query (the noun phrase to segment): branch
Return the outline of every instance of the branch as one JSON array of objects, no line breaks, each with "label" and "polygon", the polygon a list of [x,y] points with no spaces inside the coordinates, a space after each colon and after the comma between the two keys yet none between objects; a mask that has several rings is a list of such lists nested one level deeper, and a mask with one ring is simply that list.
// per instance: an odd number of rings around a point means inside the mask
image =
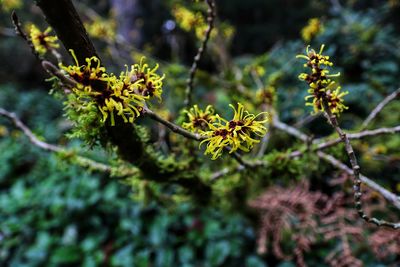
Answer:
[{"label": "branch", "polygon": [[[360,178],[363,183],[371,188],[376,191],[382,194],[383,197],[390,202],[395,206],[400,209],[400,198],[394,194],[384,188],[365,176],[360,173]],[[307,141],[308,137],[295,128],[292,127],[282,122],[276,117],[273,122],[273,126],[295,137],[304,141],[304,135]],[[352,170],[344,164],[335,158],[321,151],[317,151],[317,155],[321,158],[332,164],[334,166],[342,170],[351,175],[353,174]],[[349,135],[349,137],[352,136],[352,138],[360,138],[364,136],[370,136],[372,132],[384,132],[386,131],[381,129],[389,129],[389,133],[391,128],[384,128],[371,131],[367,131],[356,134]],[[297,155],[295,156],[300,156],[303,154],[299,151],[295,151]],[[288,156],[293,157],[292,156],[293,153]]]},{"label": "branch", "polygon": [[[15,114],[4,109],[0,107],[0,116],[6,117],[8,119],[19,129],[23,132],[23,134],[27,136],[30,142],[34,145],[46,151],[60,153],[64,153],[68,154],[69,153],[73,154],[73,152],[69,152],[63,147],[47,143],[38,139],[33,133]],[[111,173],[112,169],[111,166],[106,165],[102,163],[97,162],[93,160],[82,156],[76,155],[76,162],[80,165],[98,171],[107,173]]]},{"label": "branch", "polygon": [[[360,178],[363,183],[372,189],[379,193],[387,200],[400,210],[400,197],[384,188],[373,181],[367,177],[361,174],[360,173]],[[332,156],[321,151],[318,151],[317,154],[320,158],[328,162],[332,165],[350,175],[353,175],[353,172],[351,168],[344,164],[343,163]]]},{"label": "branch", "polygon": [[72,88],[76,86],[77,84],[77,82],[69,77],[63,74],[55,65],[50,62],[46,60],[43,60],[42,63],[42,67],[52,76],[54,76],[58,78],[62,83],[64,85],[69,88]]},{"label": "branch", "polygon": [[387,221],[368,216],[364,211],[362,207],[361,198],[362,194],[361,190],[360,167],[358,164],[353,148],[346,134],[340,127],[337,120],[336,116],[331,112],[328,101],[325,96],[322,100],[323,107],[330,123],[335,130],[338,134],[340,138],[345,145],[345,149],[349,157],[354,178],[353,184],[354,196],[355,207],[360,217],[364,219],[366,222],[374,224],[378,226],[385,226],[390,227],[394,229],[400,229],[400,223],[387,222]]},{"label": "branch", "polygon": [[[400,126],[395,126],[397,127],[387,128],[380,128],[372,130],[368,130],[357,133],[347,134],[347,138],[351,140],[354,139],[361,139],[365,137],[377,136],[379,135],[388,134],[392,134],[400,132]],[[342,141],[340,138],[336,138],[338,139],[329,140],[319,143],[320,139],[314,140],[313,140],[312,144],[317,144],[317,146],[312,147],[308,148],[312,151],[320,151],[335,145],[341,142]],[[290,153],[289,156],[291,158],[297,157],[303,154],[303,152],[299,150],[297,150]],[[286,127],[290,127],[291,126],[286,125]],[[284,130],[282,127],[279,129]]]},{"label": "branch", "polygon": [[232,169],[227,167],[222,169],[222,170],[216,172],[211,175],[210,179],[213,183],[214,182],[220,178],[231,173],[238,172],[240,172],[244,170],[246,168],[242,165],[238,165],[237,167],[233,168]]},{"label": "branch", "polygon": [[47,21],[52,27],[68,52],[70,49],[74,50],[76,56],[79,62],[85,62],[85,59],[94,56],[98,57],[94,46],[89,37],[79,16],[70,0],[36,0],[37,5],[42,9]]},{"label": "branch", "polygon": [[216,16],[215,11],[215,4],[214,0],[205,0],[208,6],[207,14],[208,14],[207,18],[208,26],[207,30],[206,30],[204,38],[202,41],[201,45],[198,50],[191,67],[189,75],[189,79],[187,80],[186,97],[184,101],[184,105],[188,108],[191,104],[194,79],[198,66],[198,64],[205,50],[212,31],[214,26],[214,21]]},{"label": "branch", "polygon": [[31,51],[39,61],[43,61],[43,57],[38,53],[36,51],[32,42],[22,29],[21,24],[17,15],[15,11],[13,11],[11,16],[13,24],[14,25],[16,34],[20,36],[21,38],[25,40],[25,41],[29,46],[31,50]]},{"label": "branch", "polygon": [[152,119],[164,125],[172,131],[185,137],[193,140],[200,141],[205,139],[205,137],[203,137],[197,134],[194,134],[173,123],[166,120],[161,117],[160,116],[149,109],[148,108],[144,108],[144,113],[150,117]]},{"label": "branch", "polygon": [[278,117],[275,116],[272,122],[272,126],[275,128],[279,129],[305,142],[306,142],[310,139],[308,136],[297,129],[280,121]]},{"label": "branch", "polygon": [[383,99],[372,111],[364,121],[362,124],[362,128],[360,129],[365,129],[368,125],[378,114],[387,104],[396,98],[400,95],[400,88],[398,88],[398,89]]},{"label": "branch", "polygon": [[[201,141],[205,139],[206,139],[206,137],[198,135],[199,134],[194,134],[171,122],[164,119],[146,107],[144,107],[144,113],[150,117],[152,119],[164,125],[172,131],[189,139],[191,139],[197,141]],[[234,152],[235,153],[230,153],[235,160],[240,164],[246,167],[251,168],[257,167],[260,166],[265,166],[265,163],[259,162],[251,162],[247,161],[241,157],[238,153]],[[230,148],[226,148],[227,151],[230,152]]]},{"label": "branch", "polygon": [[[347,138],[351,140],[352,139],[361,139],[365,137],[376,136],[386,134],[392,134],[400,132],[400,125],[395,127],[389,128],[380,128],[372,130],[368,130],[357,133],[349,134],[347,134]],[[338,139],[331,140],[318,144],[318,146],[311,150],[322,150],[329,147],[333,146],[341,142],[343,140],[340,138],[336,138]]]}]

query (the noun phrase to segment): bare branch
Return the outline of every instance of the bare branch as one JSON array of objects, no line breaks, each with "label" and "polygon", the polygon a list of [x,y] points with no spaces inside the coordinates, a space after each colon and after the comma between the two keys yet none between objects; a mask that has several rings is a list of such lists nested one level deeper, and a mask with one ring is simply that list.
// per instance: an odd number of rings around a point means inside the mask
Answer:
[{"label": "bare branch", "polygon": [[189,79],[187,80],[186,97],[184,101],[184,105],[188,108],[191,104],[194,79],[198,66],[198,64],[205,50],[210,37],[212,31],[214,27],[214,21],[216,16],[215,11],[215,4],[214,0],[205,0],[208,6],[207,17],[208,27],[206,30],[204,38],[202,41],[201,45],[198,50],[191,67],[189,74]]},{"label": "bare branch", "polygon": [[69,0],[60,0],[56,1],[50,0],[36,0],[37,5],[42,9],[47,21],[55,31],[58,37],[67,50],[72,49],[74,52],[79,62],[85,62],[85,59],[94,56],[99,57],[96,52],[95,48],[87,33],[79,16],[71,1]]},{"label": "bare branch", "polygon": [[72,88],[76,86],[77,84],[77,82],[69,77],[63,74],[55,65],[50,62],[46,60],[43,60],[42,62],[42,66],[50,75],[55,76],[62,82],[62,84],[70,88]]},{"label": "bare branch", "polygon": [[[400,210],[400,197],[384,188],[364,175],[360,174],[360,178],[363,183],[380,194],[387,200]],[[317,154],[320,158],[328,162],[339,169],[350,175],[354,175],[352,169],[334,157],[321,151],[318,151]]]},{"label": "bare branch", "polygon": [[[347,134],[347,138],[351,140],[352,139],[361,139],[365,137],[377,136],[379,135],[388,134],[392,134],[400,132],[400,125],[395,127],[389,128],[380,128],[372,130],[368,130],[357,133]],[[321,143],[314,149],[312,150],[321,150],[332,146],[337,144],[341,142],[341,141],[342,140],[339,138],[332,140]],[[319,140],[315,140],[316,142]]]},{"label": "bare branch", "polygon": [[365,129],[368,125],[378,114],[387,104],[396,98],[400,95],[400,88],[399,88],[383,99],[372,111],[364,121],[362,124],[362,128],[360,129]]},{"label": "bare branch", "polygon": [[[0,115],[7,118],[19,129],[26,135],[31,143],[36,146],[46,151],[59,153],[63,153],[67,154],[69,153],[66,148],[59,146],[47,143],[38,139],[33,133],[15,114],[4,109],[0,107]],[[87,168],[98,171],[107,173],[111,173],[112,169],[111,166],[101,163],[95,161],[88,158],[82,156],[76,155],[75,156],[73,152],[69,152],[76,157],[76,162],[80,165]]]},{"label": "bare branch", "polygon": [[[363,183],[381,194],[386,199],[398,208],[400,209],[400,198],[394,194],[387,190],[382,187],[373,181],[361,174],[360,175],[360,179]],[[306,141],[310,139],[298,130],[282,122],[280,122],[278,118],[274,118],[273,125],[276,128],[286,132],[291,135],[301,140]],[[333,157],[321,151],[318,151],[317,154],[319,157],[327,161],[333,165],[351,175],[353,175],[353,170],[344,164]],[[393,129],[387,128],[383,128],[370,131],[366,131],[356,134],[348,135],[354,138],[361,138],[367,136],[375,135],[385,133],[393,133]],[[400,228],[400,223],[396,224],[389,223],[380,221],[382,225],[389,226],[393,228]],[[295,151],[297,156],[301,156],[303,154],[299,151]],[[397,127],[395,127],[396,131],[398,131]],[[293,157],[292,156],[293,153],[288,156]]]},{"label": "bare branch", "polygon": [[192,139],[198,141],[204,140],[206,138],[196,134],[194,134],[186,130],[175,124],[164,119],[154,112],[147,108],[144,108],[144,113],[150,117],[152,119],[159,122],[167,127],[172,131],[181,135],[187,138]]},{"label": "bare branch", "polygon": [[24,39],[31,49],[31,51],[39,61],[43,61],[43,57],[38,53],[36,51],[32,42],[22,29],[21,24],[17,15],[15,11],[13,11],[11,16],[13,24],[14,25],[16,34],[20,36],[23,40]]},{"label": "bare branch", "polygon": [[336,117],[331,111],[329,105],[328,101],[325,96],[322,101],[325,112],[327,115],[330,123],[335,130],[338,134],[340,138],[345,145],[345,149],[349,157],[351,165],[353,172],[354,182],[353,186],[354,194],[355,207],[357,211],[361,218],[365,220],[366,222],[374,224],[378,226],[385,226],[390,227],[394,229],[400,229],[400,223],[387,222],[387,221],[368,216],[364,211],[362,207],[361,198],[362,194],[361,190],[360,167],[358,164],[353,148],[346,134],[340,127]]},{"label": "bare branch", "polygon": [[246,168],[242,165],[238,165],[236,168],[232,168],[232,169],[227,167],[222,169],[222,170],[216,172],[211,175],[210,179],[213,183],[214,182],[220,178],[226,175],[236,172],[240,172],[244,170]]},{"label": "bare branch", "polygon": [[297,129],[280,121],[277,117],[274,117],[273,121],[272,126],[285,132],[305,142],[306,142],[310,139],[309,138],[308,136]]}]

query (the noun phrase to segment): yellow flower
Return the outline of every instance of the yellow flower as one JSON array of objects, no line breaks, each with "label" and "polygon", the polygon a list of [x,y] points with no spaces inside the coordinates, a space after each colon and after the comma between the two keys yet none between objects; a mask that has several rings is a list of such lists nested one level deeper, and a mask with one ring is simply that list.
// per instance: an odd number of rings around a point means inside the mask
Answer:
[{"label": "yellow flower", "polygon": [[[194,31],[195,35],[196,35],[197,39],[202,39],[208,27],[206,20],[200,12],[195,13],[186,8],[178,4],[173,7],[172,13],[176,21],[180,28],[187,32]],[[234,32],[233,28],[226,27],[226,37],[229,38]],[[212,38],[217,35],[217,29],[214,29],[211,33]]]},{"label": "yellow flower", "polygon": [[194,13],[186,8],[180,5],[176,5],[173,9],[172,12],[179,26],[184,30],[188,32],[197,27],[204,27],[205,23],[203,16],[199,13]]},{"label": "yellow flower", "polygon": [[[201,134],[207,138],[199,144],[208,143],[204,154],[211,154],[213,160],[222,155],[223,149],[229,147],[231,151],[228,153],[233,153],[239,149],[243,151],[248,152],[255,144],[261,142],[254,137],[261,137],[265,135],[267,131],[265,124],[269,121],[268,114],[269,113],[263,112],[257,115],[252,114],[247,111],[241,103],[238,103],[237,109],[232,105],[229,106],[234,110],[234,117],[229,121],[216,115],[216,119],[214,123],[208,123],[209,130]],[[263,120],[255,120],[261,115],[267,115]]]},{"label": "yellow flower", "polygon": [[2,0],[4,1],[0,1],[1,6],[1,10],[8,12],[15,9],[19,9],[22,5],[22,1],[20,0]]},{"label": "yellow flower", "polygon": [[59,44],[56,43],[58,39],[57,36],[50,36],[49,33],[51,32],[51,28],[49,27],[43,32],[42,32],[34,25],[32,25],[30,31],[30,38],[34,47],[35,50],[38,54],[43,55],[50,49],[59,48]]},{"label": "yellow flower", "polygon": [[99,17],[90,22],[91,23],[85,23],[85,27],[90,36],[95,37],[93,38],[103,39],[111,41],[115,40],[116,36],[116,25],[115,20],[111,19],[103,19]]},{"label": "yellow flower", "polygon": [[212,106],[208,105],[204,111],[201,109],[196,105],[193,106],[193,107],[189,109],[189,111],[185,110],[184,112],[187,116],[190,122],[186,122],[182,124],[183,128],[184,128],[192,132],[196,132],[200,133],[205,131],[209,129],[209,124],[215,123],[216,119],[216,115],[214,114],[214,110]]},{"label": "yellow flower", "polygon": [[85,90],[92,91],[92,84],[96,83],[96,81],[106,81],[107,77],[106,71],[105,67],[102,67],[99,59],[94,56],[90,58],[85,58],[86,64],[80,66],[74,51],[70,48],[70,52],[75,62],[75,65],[69,66],[65,66],[62,64],[60,64],[61,69],[67,72],[68,75],[72,78],[78,83],[77,87],[80,89],[84,88]]},{"label": "yellow flower", "polygon": [[348,107],[343,104],[343,96],[347,95],[348,94],[347,90],[346,92],[340,92],[341,88],[342,87],[338,86],[335,89],[331,90],[327,90],[326,95],[328,99],[328,103],[332,113],[340,114],[341,113],[346,109],[348,109]]},{"label": "yellow flower", "polygon": [[119,79],[115,76],[112,75],[108,77],[108,86],[101,96],[96,98],[99,105],[99,108],[103,116],[101,121],[105,122],[109,116],[113,127],[115,124],[115,120],[114,116],[116,111],[117,115],[122,117],[125,123],[133,123],[136,118],[140,116],[145,102],[146,97],[136,93],[137,87],[137,82],[130,82],[121,74]]},{"label": "yellow flower", "polygon": [[299,75],[299,79],[305,81],[309,86],[308,92],[310,95],[306,96],[305,100],[311,99],[311,102],[306,103],[307,106],[314,106],[314,112],[324,111],[322,103],[324,98],[327,101],[332,113],[339,114],[348,108],[343,103],[343,97],[349,92],[340,92],[341,87],[336,84],[331,78],[339,77],[341,73],[333,74],[329,74],[329,70],[326,68],[333,66],[333,64],[329,59],[329,57],[322,54],[325,45],[322,45],[318,53],[314,50],[307,47],[306,51],[306,55],[298,55],[295,57],[306,59],[307,63],[303,66],[310,69],[310,73],[302,73]]},{"label": "yellow flower", "polygon": [[137,84],[138,88],[137,87],[138,92],[142,95],[150,98],[154,96],[161,100],[162,88],[163,82],[162,82],[166,75],[159,76],[156,72],[159,66],[157,63],[154,68],[150,68],[147,63],[144,63],[146,57],[142,57],[139,64],[135,64],[131,67],[131,71],[125,73],[125,78]]},{"label": "yellow flower", "polygon": [[104,122],[109,118],[112,126],[115,126],[115,115],[121,116],[125,123],[133,123],[136,118],[140,116],[142,110],[145,102],[150,96],[142,94],[141,88],[145,85],[148,87],[149,81],[155,80],[153,70],[147,71],[144,77],[148,77],[148,82],[144,84],[144,78],[138,78],[136,74],[136,65],[132,66],[130,71],[122,72],[118,79],[115,75],[106,73],[106,69],[101,66],[100,60],[96,57],[86,58],[86,65],[80,65],[73,51],[70,51],[75,61],[75,66],[64,66],[61,64],[61,68],[67,72],[69,76],[75,80],[78,84],[71,90],[76,94],[82,105],[89,105],[96,104],[102,116],[101,121]]},{"label": "yellow flower", "polygon": [[309,19],[308,23],[301,31],[301,35],[304,41],[309,42],[318,35],[322,33],[324,30],[324,28],[322,22],[317,18],[312,18],[310,19]]}]

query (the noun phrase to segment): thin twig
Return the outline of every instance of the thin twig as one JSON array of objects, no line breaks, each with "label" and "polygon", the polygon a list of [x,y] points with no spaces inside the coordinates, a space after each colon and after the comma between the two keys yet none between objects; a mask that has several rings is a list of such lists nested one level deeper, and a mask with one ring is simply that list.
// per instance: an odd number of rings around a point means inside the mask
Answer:
[{"label": "thin twig", "polygon": [[[363,183],[372,189],[379,193],[387,200],[400,210],[400,197],[384,188],[364,175],[360,174],[360,178]],[[354,175],[352,169],[334,157],[321,151],[317,152],[318,157],[328,162],[332,165],[345,172],[350,175]]]},{"label": "thin twig", "polygon": [[36,51],[32,42],[22,29],[21,24],[17,15],[15,11],[13,11],[11,16],[14,27],[15,25],[15,30],[16,34],[20,36],[23,40],[24,39],[31,49],[32,52],[39,61],[43,61],[43,57]]},{"label": "thin twig", "polygon": [[218,171],[214,173],[210,176],[210,181],[213,182],[214,182],[220,178],[227,175],[231,173],[238,172],[240,172],[244,170],[246,168],[242,165],[238,165],[237,167],[233,168],[232,169],[227,167],[222,169],[223,170]]},{"label": "thin twig", "polygon": [[[377,136],[379,135],[388,134],[392,134],[400,132],[400,125],[395,127],[389,128],[380,128],[372,130],[368,130],[357,133],[347,134],[347,138],[351,140],[352,139],[361,139],[365,137]],[[338,139],[330,140],[319,144],[312,150],[322,150],[329,147],[333,146],[341,142],[341,138],[336,138]]]},{"label": "thin twig", "polygon": [[42,62],[42,66],[49,74],[57,77],[62,83],[64,85],[67,87],[72,88],[76,86],[77,84],[77,82],[64,74],[52,63],[48,61],[44,60]]},{"label": "thin twig", "polygon": [[147,108],[144,108],[144,113],[152,119],[159,122],[167,127],[174,132],[179,134],[187,138],[199,141],[206,139],[206,138],[201,136],[197,134],[194,134],[173,123],[169,121],[164,119],[154,112]]},{"label": "thin twig", "polygon": [[[347,134],[347,138],[351,140],[354,139],[361,139],[367,137],[377,136],[385,134],[392,134],[400,132],[400,125],[395,127],[389,128],[380,128],[372,130],[368,130],[357,133]],[[313,141],[313,145],[318,144],[315,146],[313,146],[309,149],[312,151],[320,151],[335,145],[343,141],[339,138],[331,140],[324,141],[326,142],[321,142],[319,138]],[[289,155],[290,158],[298,157],[303,154],[303,152],[299,150],[298,150],[291,152]],[[291,126],[287,126],[285,127],[289,127]]]},{"label": "thin twig", "polygon": [[400,88],[399,88],[383,99],[372,111],[364,121],[362,124],[362,130],[367,128],[368,125],[378,114],[388,103],[400,96]]},{"label": "thin twig", "polygon": [[378,226],[385,226],[390,227],[394,229],[400,229],[400,223],[387,222],[387,221],[368,216],[364,211],[362,207],[361,198],[362,194],[361,189],[360,168],[357,161],[353,148],[345,132],[341,129],[337,120],[336,115],[331,112],[328,101],[325,96],[322,101],[325,112],[329,118],[329,122],[338,134],[340,138],[345,145],[345,149],[349,157],[350,162],[353,173],[354,178],[353,183],[354,197],[355,207],[360,217],[366,221],[366,222],[374,224]]},{"label": "thin twig", "polygon": [[308,115],[305,117],[296,122],[293,126],[295,128],[300,128],[309,123],[313,121],[319,117],[319,114],[315,114],[317,115]]},{"label": "thin twig", "polygon": [[273,127],[281,130],[305,142],[308,142],[309,138],[308,136],[297,129],[280,121],[277,117],[274,117],[272,125]]},{"label": "thin twig", "polygon": [[0,27],[0,34],[7,37],[15,37],[15,30],[11,29],[13,28]]},{"label": "thin twig", "polygon": [[263,156],[266,150],[268,145],[268,141],[269,141],[271,136],[271,132],[269,130],[263,137],[260,143],[260,147],[257,153],[256,152],[256,157],[260,158],[261,157]]},{"label": "thin twig", "polygon": [[[33,133],[15,114],[4,109],[0,107],[0,115],[9,119],[16,127],[22,131],[24,135],[28,137],[29,141],[34,145],[46,151],[52,152],[69,154],[66,148],[59,146],[47,143],[38,139]],[[78,155],[74,155],[76,158],[76,162],[80,165],[87,168],[98,171],[107,173],[111,173],[112,169],[111,166],[101,163],[95,161],[91,159]],[[69,153],[72,155],[75,153],[71,152]]]},{"label": "thin twig", "polygon": [[214,0],[205,0],[208,6],[207,17],[208,27],[206,30],[204,38],[202,41],[201,45],[198,50],[191,67],[189,74],[189,78],[187,81],[186,96],[184,101],[184,105],[188,108],[191,104],[193,87],[194,79],[198,66],[198,64],[206,48],[208,41],[210,38],[214,25],[214,21],[216,16],[215,11],[215,4]]},{"label": "thin twig", "polygon": [[[197,141],[201,141],[206,139],[206,137],[201,135],[192,133],[173,123],[167,120],[166,120],[157,114],[146,107],[144,107],[143,112],[150,118],[164,125],[172,131],[189,139],[191,139]],[[240,156],[237,152],[232,152],[234,153],[230,153],[235,160],[240,164],[246,167],[251,168],[257,167],[260,166],[265,166],[265,163],[259,162],[251,162],[247,161]],[[230,148],[228,147],[224,149],[227,151],[230,152]]]},{"label": "thin twig", "polygon": [[[369,187],[382,194],[383,197],[390,202],[395,206],[400,209],[400,201],[399,197],[384,188],[365,176],[360,173],[360,178],[363,183]],[[282,122],[280,122],[278,118],[275,118],[273,126],[295,137],[304,141],[304,136],[306,136],[306,140],[309,138],[305,135],[298,130]],[[351,175],[354,173],[351,169],[341,162],[333,157],[319,150],[317,153],[318,156],[327,161],[333,165]],[[364,132],[360,133],[360,136]],[[352,135],[355,137],[355,134]],[[368,135],[363,135],[366,136]]]}]

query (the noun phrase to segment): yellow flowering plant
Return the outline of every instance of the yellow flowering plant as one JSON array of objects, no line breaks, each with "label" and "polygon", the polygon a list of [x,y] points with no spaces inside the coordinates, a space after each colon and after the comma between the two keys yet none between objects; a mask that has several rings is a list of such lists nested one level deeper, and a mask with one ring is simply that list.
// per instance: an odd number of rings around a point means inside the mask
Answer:
[{"label": "yellow flowering plant", "polygon": [[161,99],[163,76],[159,76],[156,72],[158,65],[153,68],[150,68],[143,57],[138,64],[131,65],[130,71],[126,65],[126,71],[121,73],[119,77],[112,74],[107,73],[106,68],[102,66],[100,60],[96,57],[87,58],[85,65],[80,65],[72,49],[71,54],[75,61],[75,65],[67,66],[60,64],[60,67],[77,83],[72,90],[77,96],[79,101],[85,100],[80,104],[92,105],[93,101],[97,104],[102,116],[101,121],[105,122],[109,117],[111,126],[115,126],[115,115],[121,116],[125,123],[133,123],[136,118],[140,116],[146,101],[154,96]]},{"label": "yellow flowering plant", "polygon": [[21,8],[23,3],[22,0],[4,0],[0,1],[0,11],[9,12],[12,10]]},{"label": "yellow flowering plant", "polygon": [[85,27],[88,32],[89,35],[95,38],[101,39],[105,39],[107,41],[114,41],[116,37],[116,23],[114,19],[103,19],[99,17],[96,17],[95,19],[89,22],[85,23]]},{"label": "yellow flowering plant", "polygon": [[208,129],[210,124],[211,125],[216,121],[218,117],[215,113],[214,108],[210,105],[208,105],[204,111],[197,106],[199,105],[194,105],[193,107],[188,110],[183,111],[188,116],[188,122],[183,122],[182,127],[192,132],[199,133],[203,133]]},{"label": "yellow flowering plant", "polygon": [[320,34],[324,32],[325,29],[324,28],[323,24],[319,18],[313,18],[309,19],[308,23],[301,31],[301,35],[303,40],[308,43],[313,39]]},{"label": "yellow flowering plant", "polygon": [[318,53],[308,46],[305,55],[298,55],[295,57],[307,60],[303,67],[310,69],[310,72],[306,73],[302,73],[299,75],[299,79],[305,81],[309,86],[308,91],[309,95],[305,97],[306,101],[311,99],[311,102],[307,102],[306,105],[313,106],[314,112],[325,111],[322,102],[323,98],[326,99],[333,114],[339,114],[349,107],[344,106],[343,97],[349,92],[341,92],[341,87],[334,81],[330,78],[340,77],[340,73],[333,74],[329,74],[329,70],[328,68],[333,66],[333,64],[328,56],[322,54],[324,47],[322,44]]},{"label": "yellow flowering plant", "polygon": [[[308,159],[335,162],[330,156],[318,151],[336,144],[340,141],[345,143],[354,176],[359,175],[359,167],[349,140],[338,125],[337,116],[347,109],[343,99],[347,92],[342,90],[336,79],[341,73],[331,74],[332,62],[324,53],[324,45],[317,51],[307,46],[306,53],[296,57],[306,61],[304,66],[308,71],[300,74],[298,78],[308,84],[308,94],[305,98],[307,106],[313,106],[314,112],[324,112],[330,123],[338,133],[340,140],[312,140],[312,136],[302,132],[300,127],[291,126],[279,120],[280,111],[291,113],[285,107],[279,106],[277,92],[282,92],[277,81],[288,70],[284,67],[276,69],[267,79],[265,75],[269,69],[268,54],[257,59],[227,60],[225,53],[228,47],[218,47],[227,43],[221,38],[209,38],[214,34],[215,1],[204,1],[208,5],[207,19],[200,13],[196,13],[178,4],[172,12],[181,28],[186,31],[193,30],[202,41],[188,74],[183,65],[170,72],[171,76],[176,73],[177,80],[167,85],[176,89],[176,99],[183,100],[173,107],[173,101],[166,104],[172,109],[151,109],[154,99],[161,101],[166,76],[159,73],[159,65],[149,63],[134,50],[136,64],[125,65],[125,70],[113,74],[97,56],[86,57],[83,55],[98,55],[85,30],[75,17],[66,22],[77,27],[67,27],[73,31],[77,31],[73,38],[66,34],[59,35],[65,45],[76,50],[69,50],[75,62],[71,65],[59,64],[59,68],[39,57],[44,68],[53,75],[52,80],[63,89],[66,113],[79,133],[74,136],[106,146],[111,145],[120,160],[138,168],[133,179],[143,179],[148,186],[136,185],[142,193],[145,187],[161,184],[174,185],[168,189],[168,198],[172,188],[176,200],[193,193],[199,203],[209,204],[210,199],[221,197],[216,189],[221,180],[230,184],[219,191],[229,194],[243,193],[244,197],[233,205],[243,206],[253,192],[259,193],[258,185],[266,185],[266,178],[279,177],[284,180],[303,175],[312,164],[304,164]],[[58,47],[57,37],[50,35],[50,28],[43,32],[33,26],[31,30],[31,39],[36,51],[42,55]],[[205,69],[201,73],[200,79],[196,79],[196,71],[201,64],[202,55],[208,52],[207,44],[213,42],[213,48],[221,54],[215,61],[220,60],[222,72],[214,76]],[[168,133],[167,128],[183,137],[199,142],[199,148],[204,147],[204,154],[216,160],[227,152],[238,162],[222,161],[223,166],[199,159],[193,153],[191,143]],[[229,118],[216,113],[213,106],[192,105],[193,95],[218,103],[236,101],[236,105],[229,104],[233,114]],[[354,185],[356,209],[366,221],[399,228],[400,224],[391,224],[368,218],[361,209],[360,179],[356,176]],[[285,152],[269,149],[284,139],[270,131],[270,127],[283,132],[297,140]],[[320,20],[312,19],[302,33],[304,39],[310,40],[321,31]],[[230,91],[225,95],[218,92],[205,92],[203,77],[210,77],[206,85],[212,84],[213,88],[224,88]],[[93,36],[107,34],[105,28],[99,24],[89,30]],[[125,59],[117,54],[109,53],[111,61],[124,65]],[[186,120],[180,125],[174,123],[175,111],[185,115]],[[49,19],[57,32],[65,31],[57,18]],[[96,162],[91,164],[112,174],[112,169]],[[182,74],[188,75],[185,92],[178,92],[183,86]],[[153,126],[150,132],[148,128],[150,120],[161,123],[162,127]],[[218,179],[233,171],[235,179]],[[269,111],[254,114],[249,111],[256,108]],[[240,170],[247,170],[249,180],[240,174]],[[48,146],[47,150],[58,151],[58,146]],[[42,7],[45,11],[52,2],[48,1]],[[241,153],[252,151],[251,155],[242,157]],[[303,110],[297,109],[295,114],[302,114]],[[45,12],[46,16],[52,16],[53,12]],[[284,119],[289,121],[287,114],[283,114]],[[305,155],[306,160],[297,160]],[[154,195],[164,193],[153,191]],[[147,117],[141,121],[137,117]],[[71,14],[66,12],[65,19]],[[199,80],[200,86],[194,85]],[[353,133],[351,138],[358,138]]]},{"label": "yellow flowering plant", "polygon": [[[196,105],[186,112],[189,122],[184,123],[182,126],[194,132],[198,132],[205,139],[199,144],[207,143],[205,154],[211,154],[211,158],[214,160],[221,156],[224,149],[229,149],[229,153],[233,153],[239,149],[248,153],[254,145],[259,142],[255,137],[261,137],[265,135],[267,131],[265,124],[270,120],[267,112],[263,112],[257,115],[252,114],[245,110],[243,104],[238,103],[236,108],[232,105],[229,106],[234,110],[234,115],[231,120],[227,120],[214,113],[214,111],[211,106],[208,106],[205,111],[200,110]],[[266,116],[262,120],[257,120],[258,116]],[[203,129],[207,126],[207,130]]]},{"label": "yellow flowering plant", "polygon": [[57,36],[53,36],[48,34],[52,31],[51,27],[49,27],[43,32],[33,24],[32,23],[30,30],[30,38],[35,50],[39,55],[43,55],[50,50],[53,49],[59,48],[59,44],[57,43],[58,39]]}]

